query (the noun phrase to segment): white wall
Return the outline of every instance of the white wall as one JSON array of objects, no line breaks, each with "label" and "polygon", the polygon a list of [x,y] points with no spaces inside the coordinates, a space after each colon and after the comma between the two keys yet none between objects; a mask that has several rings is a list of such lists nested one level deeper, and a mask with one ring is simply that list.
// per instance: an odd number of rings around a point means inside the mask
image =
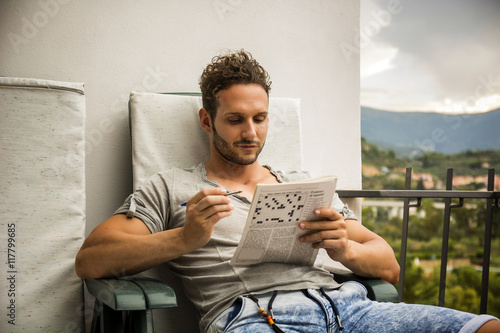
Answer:
[{"label": "white wall", "polygon": [[1,0],[0,5],[0,76],[26,77],[85,83],[87,106],[87,168],[86,175],[87,197],[87,233],[116,209],[131,190],[131,159],[127,109],[128,94],[132,90],[159,92],[198,91],[198,79],[204,66],[222,49],[247,49],[269,71],[273,83],[271,97],[300,97],[302,101],[306,168],[316,175],[329,173],[339,175],[339,188],[361,188],[359,85],[359,56],[355,54],[347,60],[340,47],[342,42],[352,44],[359,29],[359,0],[105,0]]}]

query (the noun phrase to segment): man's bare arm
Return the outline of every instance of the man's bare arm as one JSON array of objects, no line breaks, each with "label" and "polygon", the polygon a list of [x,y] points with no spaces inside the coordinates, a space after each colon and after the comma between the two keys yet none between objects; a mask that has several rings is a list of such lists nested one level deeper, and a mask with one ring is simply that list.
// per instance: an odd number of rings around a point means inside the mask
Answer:
[{"label": "man's bare arm", "polygon": [[300,228],[307,230],[314,230],[315,232],[301,238],[301,242],[313,242],[312,246],[316,248],[325,248],[331,258],[338,261],[358,275],[368,277],[381,278],[393,284],[397,283],[399,276],[399,266],[392,249],[384,239],[372,232],[355,220],[344,220],[340,214],[332,209],[322,209],[315,215],[327,218],[327,220],[311,222],[300,222]]},{"label": "man's bare arm", "polygon": [[210,239],[215,224],[221,219],[230,215],[233,208],[228,198],[224,196],[225,190],[217,188],[202,190],[189,200],[186,207],[186,224],[182,227],[152,234],[143,222],[137,218],[128,218],[123,214],[118,214],[108,219],[95,228],[86,240],[76,257],[75,266],[77,275],[82,278],[97,278],[114,277],[135,274],[181,256],[205,245]]},{"label": "man's bare arm", "polygon": [[143,222],[137,218],[128,218],[123,214],[118,214],[101,223],[89,236],[76,256],[75,266],[77,275],[81,278],[100,278],[115,277],[134,274],[155,266],[182,255],[184,251],[179,238],[179,230],[175,229],[152,234]]},{"label": "man's bare arm", "polygon": [[383,238],[372,232],[355,220],[346,220],[349,237],[349,249],[346,254],[343,264],[348,267],[356,274],[361,276],[381,278],[393,284],[398,283],[400,268],[395,256],[394,252],[387,242]]}]

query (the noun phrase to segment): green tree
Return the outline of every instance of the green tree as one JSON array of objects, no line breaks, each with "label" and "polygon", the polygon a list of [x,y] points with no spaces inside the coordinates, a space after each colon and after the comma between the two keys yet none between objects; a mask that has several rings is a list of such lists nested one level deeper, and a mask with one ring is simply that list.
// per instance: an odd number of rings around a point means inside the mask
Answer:
[{"label": "green tree", "polygon": [[500,296],[499,298],[500,292],[500,273],[496,273],[490,272],[489,278],[488,301],[487,307],[488,313],[497,317],[500,317]]},{"label": "green tree", "polygon": [[437,305],[438,294],[439,290],[439,278],[436,279],[435,274],[427,275],[422,268],[416,265],[410,260],[406,264],[404,292],[404,301],[408,303],[417,304]]},{"label": "green tree", "polygon": [[452,287],[447,287],[446,291],[445,302],[445,306],[458,310],[479,314],[480,297],[478,293],[472,288],[465,286],[461,286],[457,285]]},{"label": "green tree", "polygon": [[440,237],[442,233],[443,217],[443,212],[435,207],[432,201],[423,199],[421,205],[417,210],[417,216],[412,217],[411,221],[411,225],[409,227],[409,233],[412,238],[423,241],[427,241],[435,237]]}]

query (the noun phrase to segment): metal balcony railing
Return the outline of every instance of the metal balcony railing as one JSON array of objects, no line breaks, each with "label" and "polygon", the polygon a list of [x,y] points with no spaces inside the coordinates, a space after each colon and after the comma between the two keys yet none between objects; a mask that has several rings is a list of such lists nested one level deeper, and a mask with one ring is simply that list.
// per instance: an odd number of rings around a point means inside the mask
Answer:
[{"label": "metal balcony railing", "polygon": [[[452,209],[462,207],[465,199],[483,199],[486,203],[486,218],[485,222],[481,294],[480,313],[486,313],[487,309],[488,288],[489,282],[490,260],[492,237],[493,211],[499,207],[500,191],[494,191],[494,187],[495,169],[490,169],[488,173],[488,183],[486,191],[464,191],[452,190],[453,178],[453,169],[447,169],[446,190],[411,190],[412,169],[407,167],[405,179],[405,190],[338,190],[337,192],[341,198],[395,198],[404,199],[401,245],[400,260],[400,277],[398,291],[401,302],[404,298],[404,287],[408,234],[408,226],[410,218],[410,207],[419,207],[423,198],[440,199],[444,199],[444,212],[441,259],[438,306],[444,306],[445,299],[446,277],[446,272],[448,257],[448,243],[450,231],[450,214]],[[453,199],[458,199],[460,203],[456,204],[451,203]],[[411,200],[417,201],[411,204]]]}]

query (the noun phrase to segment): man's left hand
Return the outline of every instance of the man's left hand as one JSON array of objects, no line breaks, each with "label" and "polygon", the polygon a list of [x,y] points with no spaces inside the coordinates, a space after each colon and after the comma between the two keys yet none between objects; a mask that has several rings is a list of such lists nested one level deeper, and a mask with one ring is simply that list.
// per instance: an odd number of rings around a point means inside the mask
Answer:
[{"label": "man's left hand", "polygon": [[325,248],[329,256],[333,259],[341,262],[346,256],[349,244],[348,238],[347,225],[342,215],[332,208],[326,209],[318,209],[314,212],[316,216],[324,218],[319,221],[299,222],[299,228],[303,230],[310,230],[311,233],[300,237],[299,241],[303,243],[312,243],[312,248]]}]

